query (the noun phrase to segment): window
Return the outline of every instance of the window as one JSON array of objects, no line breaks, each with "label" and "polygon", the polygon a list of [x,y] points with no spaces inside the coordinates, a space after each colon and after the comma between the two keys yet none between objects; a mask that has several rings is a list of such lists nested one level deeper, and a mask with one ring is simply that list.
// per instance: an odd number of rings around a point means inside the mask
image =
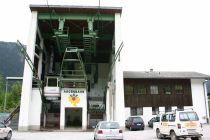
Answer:
[{"label": "window", "polygon": [[176,116],[175,114],[169,114],[169,121],[171,122],[175,122]]},{"label": "window", "polygon": [[51,87],[57,87],[57,78],[48,78],[48,86]]},{"label": "window", "polygon": [[152,85],[151,84],[150,89],[151,94],[158,94],[158,86],[154,85]]},{"label": "window", "polygon": [[103,122],[105,123],[101,123],[100,129],[119,129],[120,127],[118,123],[116,122]]},{"label": "window", "polygon": [[181,112],[179,115],[180,121],[198,121],[199,119],[196,113],[194,112]]},{"label": "window", "polygon": [[159,114],[159,107],[152,107],[152,115],[155,115]]},{"label": "window", "polygon": [[168,121],[168,116],[169,115],[165,114],[163,115],[162,116],[161,121],[164,121],[162,122],[167,121]]},{"label": "window", "polygon": [[163,88],[164,94],[171,94],[171,89],[169,85],[167,86],[166,86]]},{"label": "window", "polygon": [[133,116],[137,115],[137,111],[136,108],[131,108],[131,116]]},{"label": "window", "polygon": [[183,89],[182,85],[175,85],[175,93],[178,94],[182,94],[183,93]]},{"label": "window", "polygon": [[133,86],[131,85],[125,85],[125,94],[126,94],[128,95],[133,94]]},{"label": "window", "polygon": [[0,128],[5,128],[5,125],[1,123],[0,124]]},{"label": "window", "polygon": [[143,107],[140,107],[136,108],[131,108],[131,116],[142,115],[143,115]]},{"label": "window", "polygon": [[134,92],[136,94],[146,94],[146,87],[142,85],[137,85],[136,87],[135,85]]},{"label": "window", "polygon": [[165,107],[165,112],[171,112],[172,110],[172,108],[170,107]]}]

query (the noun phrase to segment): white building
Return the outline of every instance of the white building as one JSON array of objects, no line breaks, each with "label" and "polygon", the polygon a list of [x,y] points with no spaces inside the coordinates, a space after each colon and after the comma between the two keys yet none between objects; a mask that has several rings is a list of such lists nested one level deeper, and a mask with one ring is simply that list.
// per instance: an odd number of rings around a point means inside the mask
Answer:
[{"label": "white building", "polygon": [[201,123],[206,123],[209,119],[208,103],[207,98],[206,81],[210,77],[207,75],[195,72],[169,72],[159,71],[161,72],[153,71],[137,71],[139,72],[133,71],[134,72],[128,71],[124,71],[124,88],[126,113],[126,117],[133,115],[138,115],[142,117],[146,123],[153,117],[158,113],[170,111],[177,109],[192,109],[196,111],[200,119]]},{"label": "white building", "polygon": [[[23,81],[18,129],[22,131],[33,130],[39,130],[42,128],[65,129],[72,128],[79,128],[83,130],[93,126],[100,120],[115,120],[119,122],[122,127],[124,127],[126,117],[133,114],[132,112],[136,110],[136,115],[140,112],[143,116],[145,123],[152,115],[152,107],[160,111],[164,111],[165,107],[156,103],[152,106],[154,104],[143,104],[147,101],[142,99],[140,94],[133,95],[136,91],[130,92],[127,88],[126,80],[130,78],[136,79],[149,79],[152,77],[142,77],[134,72],[135,78],[132,73],[123,72],[122,61],[119,56],[123,46],[123,42],[121,36],[121,16],[122,8],[118,7],[102,7],[58,5],[30,5],[31,13],[31,24],[27,47],[27,54],[22,46],[22,51],[26,58]],[[179,75],[172,77],[167,77],[166,79],[175,79],[187,81],[189,94],[187,95],[190,99],[182,97],[180,101],[188,100],[186,105],[181,102],[175,103],[166,107],[174,109],[178,105],[185,108],[193,106],[205,124],[208,110],[206,108],[208,104],[206,101],[205,87],[203,83],[209,76],[192,72],[187,78]],[[158,77],[153,76],[153,79],[165,79],[165,74]],[[138,96],[139,101],[133,101],[134,104],[131,104],[134,96]],[[153,85],[152,90],[159,95],[157,91],[157,86]],[[149,89],[143,90],[141,92],[149,95]],[[177,88],[181,91],[183,87],[178,84]],[[168,92],[169,96],[173,96],[173,93]],[[185,95],[180,92],[180,96]],[[196,98],[197,94],[201,98]]]}]

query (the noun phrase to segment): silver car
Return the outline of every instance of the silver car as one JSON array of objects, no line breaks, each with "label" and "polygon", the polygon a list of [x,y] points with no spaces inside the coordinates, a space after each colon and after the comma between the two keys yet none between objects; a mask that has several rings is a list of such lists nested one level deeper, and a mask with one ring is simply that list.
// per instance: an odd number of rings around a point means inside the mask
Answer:
[{"label": "silver car", "polygon": [[94,131],[94,140],[123,140],[123,132],[120,128],[119,123],[114,121],[100,121],[96,126],[95,130]]},{"label": "silver car", "polygon": [[8,127],[2,123],[0,123],[0,139],[3,139],[1,138],[8,140],[10,140],[12,136],[12,129],[9,127]]}]

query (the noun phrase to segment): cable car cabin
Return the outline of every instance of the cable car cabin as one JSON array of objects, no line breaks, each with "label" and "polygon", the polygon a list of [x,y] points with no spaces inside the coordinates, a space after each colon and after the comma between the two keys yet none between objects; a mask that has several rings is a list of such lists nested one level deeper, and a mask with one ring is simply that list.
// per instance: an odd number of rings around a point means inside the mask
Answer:
[{"label": "cable car cabin", "polygon": [[53,76],[47,76],[46,85],[44,88],[44,96],[46,97],[50,97],[48,98],[52,97],[52,98],[56,97],[60,97],[60,95],[61,91],[59,85],[59,77]]}]

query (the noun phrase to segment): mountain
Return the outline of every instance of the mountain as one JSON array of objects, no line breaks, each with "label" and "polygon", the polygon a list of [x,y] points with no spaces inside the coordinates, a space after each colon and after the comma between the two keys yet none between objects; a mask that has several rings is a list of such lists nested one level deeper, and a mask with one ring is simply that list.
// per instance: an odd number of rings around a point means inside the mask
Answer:
[{"label": "mountain", "polygon": [[23,76],[24,62],[24,58],[20,51],[19,51],[16,43],[14,42],[4,42],[0,41],[0,73],[4,78],[9,77],[21,77]]}]

